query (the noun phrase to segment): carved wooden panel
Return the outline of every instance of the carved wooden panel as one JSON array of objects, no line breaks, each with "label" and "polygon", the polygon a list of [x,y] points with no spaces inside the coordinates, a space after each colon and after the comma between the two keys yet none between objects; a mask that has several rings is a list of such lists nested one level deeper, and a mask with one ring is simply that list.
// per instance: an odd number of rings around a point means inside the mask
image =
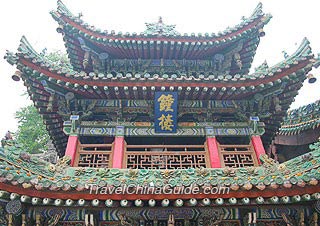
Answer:
[{"label": "carved wooden panel", "polygon": [[253,148],[251,144],[247,145],[219,145],[220,159],[221,163],[223,167],[231,167],[235,168],[244,167],[257,166],[258,164],[256,156]]},{"label": "carved wooden panel", "polygon": [[110,168],[112,163],[111,161],[112,157],[112,153],[113,145],[111,144],[79,144],[78,146],[77,155],[75,161],[75,166],[82,167],[106,168]]},{"label": "carved wooden panel", "polygon": [[180,145],[151,145],[147,146],[137,145],[128,145],[125,156],[125,162],[126,168],[139,169],[183,169],[192,168],[209,167],[209,163],[207,153],[204,149],[204,145],[186,145],[188,146]]},{"label": "carved wooden panel", "polygon": [[110,161],[110,153],[99,153],[92,152],[88,153],[80,153],[78,165],[80,167],[87,167],[104,168],[108,168]]}]

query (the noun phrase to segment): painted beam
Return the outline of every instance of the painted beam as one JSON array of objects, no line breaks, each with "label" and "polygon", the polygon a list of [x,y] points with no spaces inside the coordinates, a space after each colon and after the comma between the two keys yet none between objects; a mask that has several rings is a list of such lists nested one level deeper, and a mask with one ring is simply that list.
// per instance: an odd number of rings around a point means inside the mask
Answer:
[{"label": "painted beam", "polygon": [[261,164],[260,157],[261,155],[266,154],[262,141],[260,136],[254,135],[251,137],[251,141],[253,145],[256,156],[259,164]]}]

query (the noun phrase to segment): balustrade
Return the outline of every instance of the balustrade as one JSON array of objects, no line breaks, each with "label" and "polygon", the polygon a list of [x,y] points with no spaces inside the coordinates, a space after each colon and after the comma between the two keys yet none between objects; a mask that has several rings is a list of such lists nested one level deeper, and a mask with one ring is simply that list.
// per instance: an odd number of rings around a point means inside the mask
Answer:
[{"label": "balustrade", "polygon": [[78,146],[77,153],[75,161],[75,166],[78,167],[85,167],[104,168],[111,168],[111,162],[113,150],[113,144],[80,144],[79,142]]},{"label": "balustrade", "polygon": [[191,168],[210,167],[207,153],[205,149],[204,145],[127,145],[125,155],[124,161],[124,165],[128,168],[137,169],[182,169]]},{"label": "balustrade", "polygon": [[253,147],[250,143],[249,145],[218,145],[221,163],[222,167],[230,167],[237,168],[241,167],[258,166],[258,163],[257,158]]},{"label": "balustrade", "polygon": [[[139,169],[176,169],[199,168],[201,167],[210,168],[210,164],[208,152],[206,148],[206,144],[202,145],[125,145],[123,164],[124,168]],[[74,166],[79,167],[108,168],[112,168],[112,160],[114,144],[84,144],[78,143],[77,152]],[[222,167],[230,167],[237,168],[241,167],[258,166],[257,158],[253,147],[250,143],[249,145],[218,145],[221,164]]]}]

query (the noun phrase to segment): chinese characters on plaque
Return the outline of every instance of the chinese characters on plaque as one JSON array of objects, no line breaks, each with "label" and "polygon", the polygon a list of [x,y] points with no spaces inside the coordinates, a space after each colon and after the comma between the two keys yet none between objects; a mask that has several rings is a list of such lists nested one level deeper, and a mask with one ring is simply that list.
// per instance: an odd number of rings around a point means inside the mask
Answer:
[{"label": "chinese characters on plaque", "polygon": [[155,132],[158,133],[176,133],[177,127],[177,112],[178,100],[178,96],[177,92],[155,92],[155,102],[154,100],[155,106]]}]

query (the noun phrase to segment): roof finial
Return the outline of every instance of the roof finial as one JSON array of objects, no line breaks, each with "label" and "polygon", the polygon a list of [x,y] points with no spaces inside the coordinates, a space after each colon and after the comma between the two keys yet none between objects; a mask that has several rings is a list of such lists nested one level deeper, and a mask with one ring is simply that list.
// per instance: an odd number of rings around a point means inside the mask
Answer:
[{"label": "roof finial", "polygon": [[158,22],[152,23],[146,23],[147,28],[144,32],[144,34],[155,35],[179,35],[179,34],[175,29],[175,25],[167,25],[163,23],[163,20],[161,16],[159,16]]}]

